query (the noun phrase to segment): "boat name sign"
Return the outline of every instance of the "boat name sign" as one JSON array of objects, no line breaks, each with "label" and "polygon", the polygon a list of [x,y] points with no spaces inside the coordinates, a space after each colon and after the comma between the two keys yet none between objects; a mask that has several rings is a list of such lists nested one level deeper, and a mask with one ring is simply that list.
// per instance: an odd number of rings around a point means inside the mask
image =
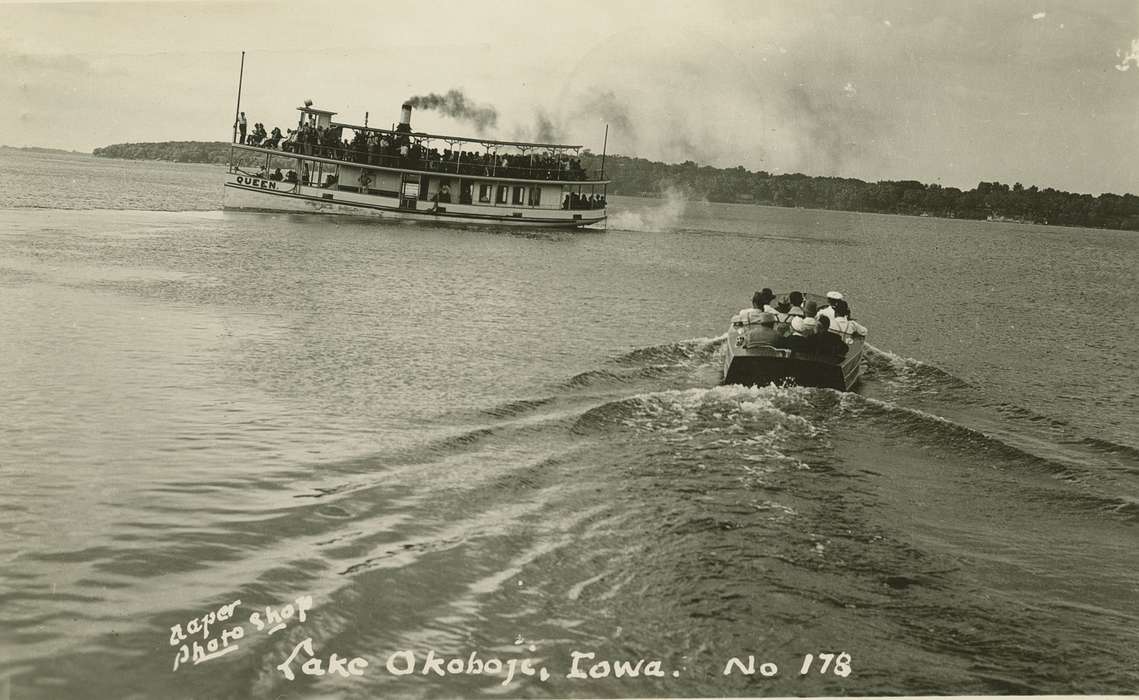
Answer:
[{"label": "boat name sign", "polygon": [[261,178],[255,178],[239,175],[236,179],[237,184],[263,189],[278,190],[278,181]]}]

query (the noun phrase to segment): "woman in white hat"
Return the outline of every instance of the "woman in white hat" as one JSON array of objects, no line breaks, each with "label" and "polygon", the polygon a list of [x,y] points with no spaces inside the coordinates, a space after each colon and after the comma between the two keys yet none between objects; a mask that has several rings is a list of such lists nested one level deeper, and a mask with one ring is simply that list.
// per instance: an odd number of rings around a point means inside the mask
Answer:
[{"label": "woman in white hat", "polygon": [[815,315],[815,317],[826,316],[833,321],[835,317],[834,308],[833,309],[834,302],[844,300],[844,297],[842,293],[835,291],[829,291],[826,295],[829,304],[821,308]]}]

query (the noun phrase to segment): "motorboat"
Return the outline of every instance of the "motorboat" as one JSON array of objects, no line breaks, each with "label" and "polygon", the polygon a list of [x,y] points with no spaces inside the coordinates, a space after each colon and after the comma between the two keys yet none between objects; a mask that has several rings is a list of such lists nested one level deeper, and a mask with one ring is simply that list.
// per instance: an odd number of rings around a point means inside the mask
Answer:
[{"label": "motorboat", "polygon": [[[860,381],[863,371],[862,362],[865,345],[865,336],[832,331],[848,345],[845,356],[806,354],[781,346],[781,340],[758,325],[758,314],[745,311],[733,316],[727,335],[723,384],[765,385],[770,383],[829,388],[844,391],[851,391]],[[805,300],[814,300],[821,307],[827,304],[826,297],[804,293]]]}]

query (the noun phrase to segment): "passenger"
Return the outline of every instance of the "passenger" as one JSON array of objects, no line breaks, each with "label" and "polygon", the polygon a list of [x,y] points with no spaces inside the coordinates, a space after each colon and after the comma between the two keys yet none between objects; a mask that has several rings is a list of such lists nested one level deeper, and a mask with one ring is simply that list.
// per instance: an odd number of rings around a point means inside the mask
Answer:
[{"label": "passenger", "polygon": [[770,304],[775,298],[774,292],[769,288],[765,287],[756,294],[762,295],[763,299],[761,307],[763,311],[774,314],[777,314],[777,309]]},{"label": "passenger", "polygon": [[829,304],[821,308],[816,314],[816,319],[820,315],[826,315],[833,321],[835,315],[834,313],[833,304],[837,301],[842,301],[844,298],[840,292],[834,291],[829,291],[826,295]]},{"label": "passenger", "polygon": [[830,331],[830,317],[823,315],[816,320],[817,325],[816,332],[810,339],[808,346],[808,353],[825,356],[843,358],[848,350],[847,345],[839,335]]},{"label": "passenger", "polygon": [[283,176],[279,167],[270,175],[270,180],[279,181],[283,181]]},{"label": "passenger", "polygon": [[773,347],[780,347],[782,337],[775,329],[776,322],[775,315],[768,313],[762,312],[758,314],[757,325],[747,331],[746,344],[749,347],[757,345],[769,345]]},{"label": "passenger", "polygon": [[832,302],[831,307],[834,313],[834,317],[831,323],[831,329],[848,336],[866,337],[868,331],[866,327],[849,318],[849,308],[845,300],[840,299]]},{"label": "passenger", "polygon": [[798,291],[793,291],[789,296],[789,300],[791,307],[788,313],[790,316],[797,317],[804,317],[805,313],[802,307],[803,301],[804,299],[802,293]]},{"label": "passenger", "polygon": [[778,322],[788,322],[790,317],[789,313],[792,307],[790,300],[783,298],[778,301],[775,307]]},{"label": "passenger", "polygon": [[[764,311],[764,306],[766,299],[762,291],[755,293],[752,298],[752,306],[741,310],[738,315],[745,324],[758,323]],[[774,315],[769,314],[774,322]]]},{"label": "passenger", "polygon": [[792,316],[790,322],[792,333],[783,340],[783,347],[788,348],[797,353],[808,353],[811,344],[810,339],[815,332],[816,323],[814,319],[807,319],[800,316]]},{"label": "passenger", "polygon": [[818,311],[818,306],[816,302],[812,300],[806,302],[803,306],[804,314],[806,317],[813,318],[815,317]]},{"label": "passenger", "polygon": [[247,120],[244,112],[240,112],[240,115],[237,121],[237,125],[240,133],[238,143],[245,144],[247,135]]}]

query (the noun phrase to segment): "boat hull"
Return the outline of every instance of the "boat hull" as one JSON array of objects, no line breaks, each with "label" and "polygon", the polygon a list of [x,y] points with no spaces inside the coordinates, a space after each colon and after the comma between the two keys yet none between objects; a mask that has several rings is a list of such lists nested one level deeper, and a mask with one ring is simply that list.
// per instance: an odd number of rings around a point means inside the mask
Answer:
[{"label": "boat hull", "polygon": [[746,334],[746,326],[733,326],[728,333],[723,382],[727,384],[762,385],[773,383],[828,388],[844,391],[852,390],[861,379],[864,341],[857,337],[849,346],[847,355],[842,359],[795,354],[768,346],[746,347],[737,341]]},{"label": "boat hull", "polygon": [[229,176],[224,187],[224,209],[234,210],[318,214],[451,224],[469,224],[522,226],[527,227],[576,228],[604,222],[606,218],[605,209],[590,210],[532,209],[521,207],[451,204],[436,205],[430,202],[346,191],[330,191],[323,188],[245,176]]}]

